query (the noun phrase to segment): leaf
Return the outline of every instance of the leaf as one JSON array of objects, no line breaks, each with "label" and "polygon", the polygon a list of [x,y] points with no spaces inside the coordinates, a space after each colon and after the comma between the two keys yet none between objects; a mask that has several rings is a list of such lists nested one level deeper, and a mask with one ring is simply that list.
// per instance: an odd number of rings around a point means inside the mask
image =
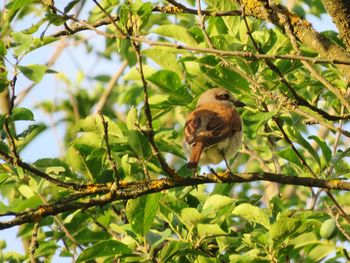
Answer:
[{"label": "leaf", "polygon": [[171,259],[178,254],[180,254],[186,252],[186,249],[188,249],[192,247],[192,244],[190,243],[179,241],[171,241],[165,245],[160,254],[160,258],[159,262],[175,262],[172,260]]},{"label": "leaf", "polygon": [[290,162],[295,164],[300,167],[302,166],[301,162],[296,154],[291,147],[288,147],[275,153],[278,156]]},{"label": "leaf", "polygon": [[203,73],[204,72],[206,76],[218,85],[226,88],[233,91],[235,93],[246,93],[250,91],[249,84],[246,79],[245,79],[237,73],[221,65],[219,60],[215,56],[209,55],[196,60],[200,63],[200,67]]},{"label": "leaf", "polygon": [[111,235],[106,232],[100,231],[93,231],[89,229],[83,228],[81,228],[81,230],[75,234],[74,238],[80,243],[84,244],[88,244],[93,242],[97,242],[109,239]]},{"label": "leaf", "polygon": [[[141,77],[139,72],[136,67],[132,67],[128,72],[123,78],[123,80],[136,80],[141,81]],[[151,67],[147,65],[144,65],[143,68],[144,75],[146,79],[153,74],[153,73],[157,71]]]},{"label": "leaf", "polygon": [[130,254],[133,252],[132,251],[128,246],[121,242],[114,240],[108,240],[106,241],[101,241],[86,249],[80,254],[77,260],[77,262],[81,262],[91,260],[93,260],[100,257],[105,257],[109,256],[122,255]]},{"label": "leaf", "polygon": [[162,232],[160,237],[157,241],[153,243],[150,249],[150,254],[153,254],[154,250],[160,245],[168,238],[172,235],[172,231],[168,228],[166,229]]},{"label": "leaf", "polygon": [[29,209],[33,209],[38,207],[38,206],[42,204],[42,201],[39,196],[35,195],[23,201],[21,201],[21,203],[13,208],[14,211],[19,212],[29,208]]},{"label": "leaf", "polygon": [[227,233],[221,229],[219,225],[217,224],[198,224],[197,228],[198,232],[198,233],[201,238],[206,237],[214,236],[219,235],[226,235]]},{"label": "leaf", "polygon": [[169,24],[167,25],[162,25],[151,31],[154,33],[156,33],[163,36],[170,37],[187,44],[192,46],[196,46],[196,41],[188,31],[186,28],[178,25],[173,24]]},{"label": "leaf", "polygon": [[260,128],[268,121],[278,113],[276,111],[264,112],[259,112],[261,111],[256,112],[248,109],[242,114],[242,118],[244,123],[244,131],[247,136],[252,139],[256,137],[259,132]]},{"label": "leaf", "polygon": [[179,78],[178,74],[172,71],[168,70],[160,70],[153,74],[149,77],[146,79],[148,80],[157,86],[164,92],[171,92],[175,90],[180,87],[181,83],[180,76]]},{"label": "leaf", "polygon": [[140,29],[142,29],[147,23],[148,22],[152,12],[153,8],[153,6],[151,2],[146,2],[137,10],[137,14],[140,18],[141,22]]},{"label": "leaf", "polygon": [[27,185],[20,185],[18,188],[18,190],[24,197],[28,199],[29,198],[35,195],[34,194],[34,193],[32,189]]},{"label": "leaf", "polygon": [[269,217],[267,213],[260,208],[252,205],[248,203],[244,203],[239,205],[233,210],[232,214],[246,219],[246,220],[261,224],[262,225],[267,229],[269,229],[270,228]]},{"label": "leaf", "polygon": [[25,108],[17,107],[13,109],[12,114],[11,116],[14,121],[22,120],[29,121],[34,121],[34,116],[32,112],[29,109]]},{"label": "leaf", "polygon": [[278,248],[281,242],[282,242],[289,237],[289,235],[293,234],[296,229],[301,225],[301,223],[299,219],[291,218],[283,218],[279,220],[278,220],[273,224],[271,225],[270,232],[270,237],[273,242],[275,247]]},{"label": "leaf", "polygon": [[47,128],[47,126],[45,124],[41,123],[39,124],[37,124],[29,125],[28,128],[23,131],[19,134],[18,133],[17,138],[25,137],[29,136],[31,140],[32,139],[35,138],[35,137]]},{"label": "leaf", "polygon": [[132,107],[129,111],[127,115],[126,122],[128,130],[135,130],[137,128],[136,125],[138,122],[138,112],[136,108],[134,107]]},{"label": "leaf", "polygon": [[64,8],[64,13],[65,13],[67,14],[76,4],[80,2],[80,0],[76,0],[69,2]]},{"label": "leaf", "polygon": [[146,161],[151,154],[151,151],[148,140],[145,137],[142,133],[136,130],[130,130],[127,135],[128,137],[128,142],[133,151],[135,152],[138,157]]},{"label": "leaf", "polygon": [[19,70],[29,79],[36,83],[40,82],[42,79],[44,75],[47,70],[47,67],[44,65],[34,64],[30,64],[32,65],[22,66],[18,66]]},{"label": "leaf", "polygon": [[317,246],[315,246],[312,250],[308,252],[308,257],[311,261],[309,262],[321,262],[323,258],[324,258],[330,254],[335,252],[335,248],[333,244],[332,243],[328,243],[326,244],[321,244]]},{"label": "leaf", "polygon": [[205,202],[202,209],[202,215],[204,216],[208,216],[213,215],[217,217],[218,215],[222,213],[222,210],[226,211],[230,209],[233,209],[235,204],[233,199],[228,197],[216,194],[215,194],[211,196],[205,201]]},{"label": "leaf", "polygon": [[186,207],[181,210],[181,219],[189,230],[192,226],[193,226],[197,225],[202,219],[202,217],[200,213],[195,208],[191,207]]},{"label": "leaf", "polygon": [[316,152],[310,144],[309,142],[304,139],[300,132],[295,129],[296,128],[288,127],[286,130],[286,131],[291,138],[299,144],[310,153],[320,166],[320,159]]},{"label": "leaf", "polygon": [[142,51],[142,54],[145,55],[164,68],[175,72],[179,74],[181,74],[181,68],[178,62],[177,54],[184,51],[180,51],[173,48],[165,47],[153,47],[149,49],[147,49]]},{"label": "leaf", "polygon": [[126,215],[130,223],[133,230],[139,235],[144,236],[149,230],[153,223],[156,213],[158,209],[158,205],[161,195],[160,193],[153,193],[155,194],[150,194],[139,197],[132,200],[128,200],[126,207]]},{"label": "leaf", "polygon": [[327,164],[328,164],[332,157],[332,152],[331,150],[325,142],[325,141],[318,137],[313,135],[312,135],[307,138],[315,140],[320,147],[322,151],[324,159],[325,159],[326,163]]}]

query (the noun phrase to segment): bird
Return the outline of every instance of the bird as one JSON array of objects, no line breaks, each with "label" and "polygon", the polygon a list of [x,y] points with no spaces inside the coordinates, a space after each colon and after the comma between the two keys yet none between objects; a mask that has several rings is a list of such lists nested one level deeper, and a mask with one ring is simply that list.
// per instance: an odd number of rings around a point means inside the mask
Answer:
[{"label": "bird", "polygon": [[184,148],[189,158],[187,166],[191,169],[197,169],[198,164],[217,164],[224,160],[228,169],[229,167],[227,162],[228,158],[232,158],[237,152],[242,144],[243,128],[242,120],[235,107],[241,107],[246,104],[236,100],[232,93],[228,90],[223,88],[212,88],[200,95],[196,108],[187,116],[184,128]]}]

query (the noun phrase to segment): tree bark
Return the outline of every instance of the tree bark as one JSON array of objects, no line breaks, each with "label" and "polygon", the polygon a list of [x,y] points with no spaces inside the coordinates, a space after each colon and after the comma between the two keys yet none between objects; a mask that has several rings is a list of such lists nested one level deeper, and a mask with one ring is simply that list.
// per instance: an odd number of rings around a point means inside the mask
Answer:
[{"label": "tree bark", "polygon": [[[305,45],[311,48],[325,58],[331,60],[335,59],[350,60],[350,55],[346,51],[323,36],[315,30],[310,23],[291,12],[284,6],[278,4],[274,5],[278,8],[272,8],[269,4],[269,0],[240,0],[244,6],[246,15],[255,17],[255,18],[271,22],[283,30],[284,30],[284,24],[279,18],[279,13],[288,18],[292,30],[295,36]],[[339,65],[337,66],[348,79],[350,79],[350,66],[344,65]],[[277,13],[276,9],[280,10]],[[236,0],[234,1],[238,2],[240,1]]]},{"label": "tree bark", "polygon": [[328,12],[332,18],[334,23],[335,23],[339,31],[340,37],[343,41],[345,45],[348,52],[350,52],[350,0],[322,0],[323,3]]}]

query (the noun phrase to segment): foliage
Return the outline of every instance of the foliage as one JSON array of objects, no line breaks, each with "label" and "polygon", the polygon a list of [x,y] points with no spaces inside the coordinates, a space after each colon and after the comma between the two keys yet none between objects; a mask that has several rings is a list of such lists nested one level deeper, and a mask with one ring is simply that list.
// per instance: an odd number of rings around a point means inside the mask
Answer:
[{"label": "foliage", "polygon": [[[341,189],[341,181],[350,177],[349,156],[349,85],[341,63],[332,63],[282,28],[251,16],[239,15],[241,2],[206,0],[202,4],[203,13],[198,12],[195,1],[186,1],[187,8],[170,1],[174,6],[164,1],[156,2],[103,0],[97,5],[90,1],[54,1],[9,0],[1,15],[0,66],[0,95],[8,99],[8,109],[1,108],[0,175],[0,214],[19,218],[18,234],[26,250],[24,254],[5,242],[1,242],[1,262],[20,262],[36,258],[48,260],[71,258],[76,261],[117,262],[302,262],[339,262],[349,259],[349,220],[345,213],[349,211],[349,191],[324,191],[314,187],[303,187],[294,181],[284,184],[283,176],[330,180],[334,188]],[[244,124],[244,145],[234,160],[230,160],[231,170],[236,173],[262,172],[281,174],[281,184],[264,181],[246,183],[197,185],[189,180],[181,184],[171,171],[181,178],[191,177],[182,148],[183,128],[186,114],[195,108],[197,97],[206,90],[215,86],[225,87],[247,106],[239,110]],[[68,46],[73,53],[85,52],[85,56],[96,58],[109,66],[92,72],[84,66],[84,57],[79,58],[82,68],[75,77],[68,69],[69,60],[63,60],[63,69],[56,69],[54,60],[37,62],[42,50],[60,50],[64,55]],[[58,127],[63,127],[63,154],[52,157],[42,156],[36,142]],[[40,84],[46,85],[45,90],[55,89],[45,83],[50,76],[59,84],[61,94],[53,101],[42,94],[35,105],[23,106],[22,99]],[[296,1],[293,11],[302,16],[309,13],[320,17],[326,12],[320,0]],[[332,38],[329,45],[342,50],[343,44],[333,31],[325,34]],[[162,181],[154,179],[173,176],[172,189],[162,188]],[[29,151],[37,159],[28,165],[22,156]],[[42,113],[49,115],[53,122],[48,124],[41,120]],[[226,167],[220,164],[215,168],[218,177]],[[245,1],[247,9],[259,1]],[[7,228],[4,224],[9,218],[1,218],[1,228]],[[135,183],[156,180],[148,185]],[[47,147],[55,147],[53,142],[45,142]],[[226,11],[238,11],[231,14],[219,14]],[[29,218],[21,220],[23,212]],[[22,83],[30,83],[27,90]],[[129,198],[116,198],[125,194]],[[103,117],[96,113],[101,109]]]}]

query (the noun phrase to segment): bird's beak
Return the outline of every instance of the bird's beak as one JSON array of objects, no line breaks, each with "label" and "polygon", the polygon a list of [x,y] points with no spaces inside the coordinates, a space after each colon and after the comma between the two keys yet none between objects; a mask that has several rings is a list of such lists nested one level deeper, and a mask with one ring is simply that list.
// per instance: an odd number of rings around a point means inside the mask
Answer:
[{"label": "bird's beak", "polygon": [[246,104],[240,101],[237,100],[235,101],[234,102],[235,107],[242,107],[246,106]]}]

